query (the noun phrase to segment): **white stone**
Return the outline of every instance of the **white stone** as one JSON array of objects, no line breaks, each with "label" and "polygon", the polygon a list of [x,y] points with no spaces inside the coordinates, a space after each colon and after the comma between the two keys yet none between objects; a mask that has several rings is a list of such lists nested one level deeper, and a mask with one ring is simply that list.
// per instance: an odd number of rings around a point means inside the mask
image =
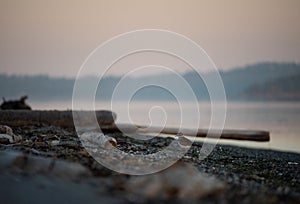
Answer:
[{"label": "white stone", "polygon": [[102,148],[107,149],[111,149],[117,146],[117,142],[115,139],[115,138],[107,136],[102,133],[96,132],[86,132],[84,133],[79,135],[79,137],[83,143],[84,146],[86,142],[87,143],[90,143],[94,145],[96,145]]},{"label": "white stone", "polygon": [[22,140],[22,137],[14,134],[11,128],[5,125],[0,125],[0,139],[8,139],[6,140],[10,143],[14,143],[18,142]]}]

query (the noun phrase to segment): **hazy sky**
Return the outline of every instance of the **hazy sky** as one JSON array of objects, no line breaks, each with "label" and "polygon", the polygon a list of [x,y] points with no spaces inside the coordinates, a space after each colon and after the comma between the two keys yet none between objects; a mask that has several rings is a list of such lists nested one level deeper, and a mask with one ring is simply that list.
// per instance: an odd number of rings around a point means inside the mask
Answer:
[{"label": "hazy sky", "polygon": [[151,0],[147,1],[139,0],[134,1],[122,0],[117,1],[109,0],[82,1],[26,0],[0,0],[0,69],[1,73],[18,74],[47,74],[57,76],[74,76],[89,53],[101,43],[114,36],[131,30],[151,28],[164,29],[177,32],[187,36],[202,46],[220,69],[229,69],[236,66],[241,66],[252,63],[266,61],[283,61],[300,62],[300,0],[255,0],[218,1],[210,0],[206,1],[196,0],[177,1],[173,0]]}]

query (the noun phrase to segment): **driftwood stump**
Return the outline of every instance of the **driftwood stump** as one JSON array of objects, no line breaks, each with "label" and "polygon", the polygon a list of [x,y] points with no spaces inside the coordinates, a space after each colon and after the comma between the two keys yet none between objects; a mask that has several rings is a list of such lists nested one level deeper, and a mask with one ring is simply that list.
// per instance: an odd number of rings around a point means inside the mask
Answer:
[{"label": "driftwood stump", "polygon": [[14,100],[6,101],[4,97],[3,96],[3,101],[1,105],[0,104],[0,109],[5,110],[31,110],[31,108],[27,103],[26,105],[25,100],[29,97],[27,96],[23,96],[18,100]]}]

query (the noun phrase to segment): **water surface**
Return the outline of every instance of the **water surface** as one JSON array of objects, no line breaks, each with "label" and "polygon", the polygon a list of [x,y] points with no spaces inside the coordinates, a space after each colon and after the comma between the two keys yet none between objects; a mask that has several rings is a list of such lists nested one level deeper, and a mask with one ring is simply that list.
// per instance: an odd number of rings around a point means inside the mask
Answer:
[{"label": "water surface", "polygon": [[[221,143],[257,148],[273,149],[285,151],[300,152],[300,102],[228,102],[226,119],[224,128],[229,129],[254,130],[266,130],[271,132],[271,141],[262,143],[257,142],[222,140],[218,141]],[[160,126],[164,124],[171,127],[178,127],[182,121],[179,104],[172,102],[164,102],[134,101],[129,104],[122,102],[117,102],[112,105],[108,102],[96,102],[96,109],[113,109],[117,114],[117,123],[129,123],[130,121],[136,124],[146,125],[150,124]],[[195,104],[187,103],[181,103],[181,109],[185,114],[183,125],[188,128],[195,128],[195,120],[200,128],[208,128],[210,123],[211,113],[211,106],[209,102],[199,102],[199,106],[200,121],[198,121],[198,115],[193,108]],[[71,102],[50,102],[45,103],[37,102],[31,102],[33,109],[43,109],[47,110],[52,109],[64,110],[73,108]],[[81,108],[89,110],[94,109],[87,103],[82,101]],[[217,103],[216,109],[219,108]]]}]

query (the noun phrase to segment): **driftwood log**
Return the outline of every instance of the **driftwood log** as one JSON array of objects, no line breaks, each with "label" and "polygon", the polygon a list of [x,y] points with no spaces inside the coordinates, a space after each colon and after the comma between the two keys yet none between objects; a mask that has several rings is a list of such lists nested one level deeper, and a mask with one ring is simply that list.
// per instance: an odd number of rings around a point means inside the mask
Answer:
[{"label": "driftwood log", "polygon": [[[64,127],[74,127],[73,112],[71,110],[65,111],[60,111],[54,110],[48,111],[36,110],[32,111],[28,110],[0,110],[0,124],[5,125],[12,126],[33,125],[37,125],[42,124],[59,126]],[[81,116],[89,116],[95,113],[99,125],[104,125],[108,126],[113,125],[116,118],[116,114],[110,111],[105,110],[101,110],[97,111],[78,111],[74,112],[75,116],[77,112]],[[90,117],[86,117],[81,119],[82,120]]]},{"label": "driftwood log", "polygon": [[190,129],[181,129],[165,127],[164,128],[158,127],[147,128],[146,126],[138,126],[126,124],[117,124],[118,127],[114,126],[107,126],[101,127],[102,130],[111,132],[120,130],[123,132],[130,134],[140,134],[155,133],[174,135],[181,133],[186,136],[189,136],[203,138],[222,139],[243,140],[261,142],[266,142],[270,141],[270,134],[268,131],[256,130],[226,130],[226,129],[221,131],[217,130],[212,130],[208,131],[207,129],[200,129],[196,130]]}]

